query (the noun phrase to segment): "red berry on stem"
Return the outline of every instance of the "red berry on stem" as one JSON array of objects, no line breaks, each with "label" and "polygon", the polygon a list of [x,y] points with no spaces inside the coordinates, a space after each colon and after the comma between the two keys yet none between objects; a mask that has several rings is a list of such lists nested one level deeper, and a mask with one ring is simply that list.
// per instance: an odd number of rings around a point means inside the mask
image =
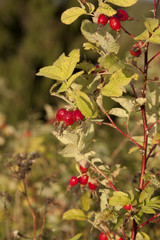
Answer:
[{"label": "red berry on stem", "polygon": [[127,205],[122,206],[128,211],[131,209],[131,204]]},{"label": "red berry on stem", "polygon": [[88,186],[90,190],[94,191],[97,187],[98,186],[92,183],[93,182],[88,182]]},{"label": "red berry on stem", "polygon": [[68,111],[63,115],[63,120],[66,125],[73,125],[74,121],[74,119],[73,115],[74,111],[72,110]]},{"label": "red berry on stem", "polygon": [[82,120],[81,121],[85,118],[84,117],[80,110],[78,109],[76,110],[75,110],[73,114],[74,120],[76,123],[78,120]]},{"label": "red berry on stem", "polygon": [[86,168],[80,165],[80,170],[82,173],[86,173],[88,170],[88,168]]},{"label": "red berry on stem", "polygon": [[132,56],[139,57],[141,54],[141,49],[134,49],[136,50],[132,49],[131,48],[130,52]]},{"label": "red berry on stem", "polygon": [[118,240],[124,240],[121,236]]},{"label": "red berry on stem", "polygon": [[120,21],[116,16],[112,16],[110,19],[110,26],[112,30],[119,31],[121,27],[121,25]]},{"label": "red berry on stem", "polygon": [[106,25],[108,21],[108,17],[106,15],[102,14],[100,14],[98,18],[98,24],[100,24],[104,26]]},{"label": "red berry on stem", "polygon": [[122,9],[118,9],[116,14],[116,18],[117,16],[120,21],[124,21],[128,20],[129,16],[127,12],[126,11]]},{"label": "red berry on stem", "polygon": [[58,110],[56,114],[56,118],[57,122],[59,122],[63,120],[63,117],[66,112],[66,109],[62,108]]},{"label": "red berry on stem", "polygon": [[99,240],[108,240],[108,238],[102,231],[99,236]]},{"label": "red berry on stem", "polygon": [[88,181],[88,177],[89,179],[88,175],[81,175],[83,176],[79,177],[79,181],[81,185],[86,185]]},{"label": "red berry on stem", "polygon": [[77,182],[79,182],[77,177],[73,176],[70,178],[69,185],[71,187],[72,187],[77,184],[79,183]]}]

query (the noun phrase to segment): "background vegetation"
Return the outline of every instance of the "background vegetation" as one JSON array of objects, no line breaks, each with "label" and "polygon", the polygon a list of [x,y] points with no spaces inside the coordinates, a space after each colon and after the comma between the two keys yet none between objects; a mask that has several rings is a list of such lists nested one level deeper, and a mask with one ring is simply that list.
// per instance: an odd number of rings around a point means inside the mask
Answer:
[{"label": "background vegetation", "polygon": [[[39,237],[43,232],[43,239],[67,239],[74,235],[76,227],[80,228],[81,225],[76,226],[74,222],[70,224],[61,220],[62,214],[66,209],[76,205],[80,196],[80,190],[70,193],[65,193],[69,178],[76,173],[75,167],[70,159],[63,159],[58,155],[57,150],[59,144],[51,134],[56,111],[64,103],[56,100],[49,95],[49,90],[52,85],[51,81],[35,76],[38,69],[44,66],[49,65],[63,52],[69,53],[73,48],[79,48],[84,40],[79,31],[80,19],[70,26],[64,26],[60,21],[61,13],[70,6],[75,5],[75,0],[13,0],[0,0],[0,154],[1,169],[0,172],[0,239],[17,239],[14,235],[15,230],[29,237],[32,235],[33,229],[30,210],[22,193],[23,187],[14,174],[17,166],[17,161],[22,157],[17,153],[30,153],[37,152],[41,154],[33,164],[27,180],[29,198],[39,217],[38,228]],[[123,165],[127,165],[128,169],[123,172],[120,181],[123,183],[126,179],[127,171],[134,173],[137,171],[138,154],[129,155],[127,150],[130,146],[118,133],[110,134],[110,129],[106,132],[101,126],[97,133],[97,142],[95,148],[97,152],[105,162],[111,166],[119,162]],[[136,36],[145,27],[141,24],[145,16],[150,16],[151,2],[138,1],[140,2],[127,11],[135,18],[136,21],[125,23],[127,30],[128,26]],[[122,33],[121,42],[122,47],[120,53],[124,58],[129,56],[129,50],[134,43],[127,36]],[[151,233],[152,239],[159,239],[160,233],[153,223],[151,228],[147,228]],[[150,75],[155,72],[160,73],[159,65],[160,59],[159,57],[151,65]],[[85,53],[84,58],[91,59],[93,63],[96,63],[96,57],[90,53]],[[130,173],[130,179],[127,179],[129,185],[132,181],[133,175]],[[152,48],[150,55],[151,57],[157,49]],[[89,230],[86,225],[86,237]],[[97,233],[95,231],[94,235],[96,240]],[[156,168],[156,164],[153,160],[153,164]],[[135,132],[140,130],[135,128]]]}]

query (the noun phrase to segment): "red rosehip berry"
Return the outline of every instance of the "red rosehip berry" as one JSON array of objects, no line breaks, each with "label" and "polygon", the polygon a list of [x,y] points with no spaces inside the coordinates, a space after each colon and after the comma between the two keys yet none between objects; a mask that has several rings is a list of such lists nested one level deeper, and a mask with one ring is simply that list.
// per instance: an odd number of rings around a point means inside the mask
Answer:
[{"label": "red rosehip berry", "polygon": [[121,25],[120,21],[116,16],[112,16],[110,19],[110,26],[112,30],[119,31],[121,27]]},{"label": "red rosehip berry", "polygon": [[63,120],[66,126],[67,125],[73,125],[74,121],[74,119],[73,115],[74,111],[72,110],[68,111],[63,115]]},{"label": "red rosehip berry", "polygon": [[62,108],[58,110],[56,114],[56,118],[57,122],[59,122],[63,120],[63,117],[66,112],[66,109]]},{"label": "red rosehip berry", "polygon": [[124,240],[121,236],[118,240]]},{"label": "red rosehip berry", "polygon": [[132,56],[139,57],[141,54],[141,49],[131,49],[130,52]]},{"label": "red rosehip berry", "polygon": [[79,121],[80,120],[81,122],[84,118],[84,117],[80,110],[78,109],[74,111],[73,116],[75,122]]},{"label": "red rosehip berry", "polygon": [[86,185],[88,181],[88,177],[89,179],[88,175],[81,175],[83,176],[79,177],[79,181],[81,185]]},{"label": "red rosehip berry", "polygon": [[100,24],[104,26],[106,25],[108,21],[108,17],[106,15],[102,14],[100,14],[98,18],[98,24]]},{"label": "red rosehip berry", "polygon": [[88,170],[88,168],[86,168],[80,165],[80,170],[82,173],[86,173]]},{"label": "red rosehip berry", "polygon": [[122,9],[118,9],[116,14],[116,18],[117,16],[120,21],[124,21],[128,20],[129,16],[127,12],[126,11]]},{"label": "red rosehip berry", "polygon": [[108,240],[108,238],[102,231],[99,235],[99,240]]},{"label": "red rosehip berry", "polygon": [[70,187],[72,187],[77,184],[78,184],[79,181],[77,177],[76,176],[72,176],[70,179],[69,184]]},{"label": "red rosehip berry", "polygon": [[92,183],[93,182],[88,182],[88,186],[90,190],[94,191],[97,187],[98,186]]},{"label": "red rosehip berry", "polygon": [[122,206],[128,211],[132,210],[131,209],[131,204],[127,205]]}]

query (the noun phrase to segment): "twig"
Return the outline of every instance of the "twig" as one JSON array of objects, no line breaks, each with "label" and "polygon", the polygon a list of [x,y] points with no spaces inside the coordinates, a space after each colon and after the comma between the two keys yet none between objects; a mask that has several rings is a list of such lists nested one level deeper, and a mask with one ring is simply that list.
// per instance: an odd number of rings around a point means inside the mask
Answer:
[{"label": "twig", "polygon": [[93,166],[94,167],[90,167],[90,168],[98,173],[104,177],[107,181],[110,186],[114,191],[119,191],[117,189],[113,184],[108,178],[95,164],[91,162],[91,163]]},{"label": "twig", "polygon": [[156,121],[148,127],[148,131],[149,130],[157,123],[160,122],[160,119],[159,119]]},{"label": "twig", "polygon": [[160,217],[160,213],[159,213],[155,215],[151,218],[146,221],[140,225],[139,225],[138,229],[140,229],[145,226],[145,225],[149,223],[155,219]]},{"label": "twig", "polygon": [[26,183],[24,178],[23,180],[24,194],[25,197],[28,204],[28,206],[32,215],[33,223],[33,228],[34,236],[33,240],[36,240],[36,216],[33,208],[28,197],[27,188]]},{"label": "twig", "polygon": [[136,219],[133,219],[133,223],[132,230],[131,240],[135,240],[136,239],[137,231],[137,224],[135,220]]},{"label": "twig", "polygon": [[156,58],[160,53],[160,51],[154,55],[148,62],[149,65],[150,63],[150,62]]}]

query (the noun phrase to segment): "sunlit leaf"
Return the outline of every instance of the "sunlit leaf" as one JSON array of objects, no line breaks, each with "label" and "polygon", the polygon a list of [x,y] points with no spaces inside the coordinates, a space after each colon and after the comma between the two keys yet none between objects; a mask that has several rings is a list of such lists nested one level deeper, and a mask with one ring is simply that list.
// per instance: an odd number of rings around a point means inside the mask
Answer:
[{"label": "sunlit leaf", "polygon": [[125,193],[120,191],[116,191],[112,194],[114,195],[109,199],[109,204],[113,206],[117,206],[118,205],[122,206],[127,205],[131,203],[131,201],[128,196],[129,195]]},{"label": "sunlit leaf", "polygon": [[160,144],[160,133],[156,133],[153,138],[152,143],[153,144]]},{"label": "sunlit leaf", "polygon": [[136,40],[145,40],[149,39],[149,34],[148,30],[146,30],[134,38]]},{"label": "sunlit leaf", "polygon": [[118,108],[114,108],[110,110],[109,113],[109,114],[120,117],[128,117],[128,115],[124,109]]},{"label": "sunlit leaf", "polygon": [[116,11],[108,4],[101,1],[99,1],[99,6],[96,11],[97,12],[101,14],[104,14],[108,16],[109,17],[114,15],[115,13],[116,15]]},{"label": "sunlit leaf", "polygon": [[72,238],[68,240],[79,240],[81,237],[83,233],[78,233],[80,234],[77,234]]},{"label": "sunlit leaf", "polygon": [[158,27],[159,21],[158,19],[150,18],[146,18],[145,22],[144,23],[145,26],[150,33],[151,33],[155,30],[154,29]]},{"label": "sunlit leaf", "polygon": [[81,205],[83,210],[85,211],[89,211],[91,202],[91,196],[90,192],[86,191],[87,192],[84,192],[81,198]]},{"label": "sunlit leaf", "polygon": [[69,9],[68,9],[62,13],[61,17],[61,21],[65,24],[70,24],[74,22],[77,18],[84,14],[86,14],[86,11],[83,9],[79,7],[73,7]]},{"label": "sunlit leaf", "polygon": [[138,0],[117,0],[119,1],[115,0],[105,0],[105,2],[108,2],[118,6],[125,7],[129,7],[135,4],[135,2],[136,4]]},{"label": "sunlit leaf", "polygon": [[78,209],[71,209],[67,211],[63,214],[63,219],[66,220],[75,220],[82,221],[86,220],[86,218],[85,214],[82,210]]}]

